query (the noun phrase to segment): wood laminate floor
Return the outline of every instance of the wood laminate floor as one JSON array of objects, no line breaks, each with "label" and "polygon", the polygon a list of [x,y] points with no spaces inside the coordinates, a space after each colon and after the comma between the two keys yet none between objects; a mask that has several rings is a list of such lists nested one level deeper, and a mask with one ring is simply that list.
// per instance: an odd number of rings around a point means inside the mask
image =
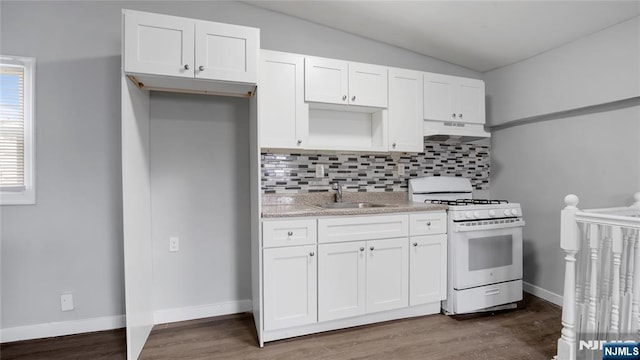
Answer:
[{"label": "wood laminate floor", "polygon": [[[555,354],[556,344],[561,328],[561,308],[537,298],[526,294],[518,309],[493,314],[471,315],[453,318],[442,315],[436,315],[393,321],[267,343],[261,350],[257,345],[253,321],[249,313],[155,326],[140,358],[144,360],[157,359],[258,359],[262,360],[367,359],[427,359],[431,360],[452,359],[506,359],[550,359]],[[4,344],[0,348],[0,359],[125,359],[124,329]]]}]

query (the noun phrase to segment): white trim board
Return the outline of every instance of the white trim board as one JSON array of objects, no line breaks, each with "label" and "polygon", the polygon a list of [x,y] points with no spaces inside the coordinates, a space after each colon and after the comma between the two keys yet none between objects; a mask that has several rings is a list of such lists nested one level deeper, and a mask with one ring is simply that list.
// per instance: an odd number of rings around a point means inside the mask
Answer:
[{"label": "white trim board", "polygon": [[549,291],[540,287],[534,285],[530,283],[523,281],[523,290],[526,292],[543,299],[561,307],[562,307],[563,303],[563,296]]},{"label": "white trim board", "polygon": [[[123,328],[125,327],[125,315],[118,315],[116,316],[110,316],[68,321],[54,322],[0,329],[0,343],[28,340],[108,330]],[[171,309],[159,310],[154,312],[154,324],[160,324],[204,318],[252,311],[252,300],[238,300],[227,302]]]},{"label": "white trim board", "polygon": [[67,321],[45,323],[1,329],[0,332],[0,342],[2,343],[43,338],[60,336],[100,331],[116,329],[125,327],[125,315],[117,315],[115,316],[109,316]]},{"label": "white trim board", "polygon": [[219,303],[169,309],[157,310],[154,313],[154,325],[183,321],[205,318],[245,312],[250,312],[252,309],[252,301],[248,299],[246,300],[238,300]]}]

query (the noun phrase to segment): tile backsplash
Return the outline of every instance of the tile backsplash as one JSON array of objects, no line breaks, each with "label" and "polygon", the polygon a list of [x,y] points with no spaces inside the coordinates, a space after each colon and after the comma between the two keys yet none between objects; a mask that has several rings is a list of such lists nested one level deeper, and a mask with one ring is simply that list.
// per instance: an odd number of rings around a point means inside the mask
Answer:
[{"label": "tile backsplash", "polygon": [[[465,143],[454,144],[425,141],[424,152],[399,155],[383,154],[354,154],[300,153],[261,153],[261,187],[263,193],[302,193],[330,191],[332,183],[339,181],[347,191],[373,192],[384,191],[407,191],[409,178],[429,176],[459,176],[469,178],[475,190],[488,190],[490,169],[490,146]],[[316,163],[324,165],[325,177],[315,178]],[[402,164],[405,169],[405,175],[398,175],[398,164]]]}]

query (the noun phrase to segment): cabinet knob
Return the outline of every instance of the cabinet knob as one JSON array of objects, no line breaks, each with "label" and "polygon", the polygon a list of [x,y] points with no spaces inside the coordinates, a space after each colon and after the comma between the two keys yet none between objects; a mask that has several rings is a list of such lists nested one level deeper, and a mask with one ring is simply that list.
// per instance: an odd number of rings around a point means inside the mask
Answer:
[{"label": "cabinet knob", "polygon": [[310,256],[312,257],[316,254],[314,252],[310,252],[309,255]]},{"label": "cabinet knob", "polygon": [[356,100],[356,96],[353,96],[351,100],[354,101]]},{"label": "cabinet knob", "polygon": [[396,148],[396,144],[395,141],[392,145],[393,148]]},{"label": "cabinet knob", "polygon": [[292,230],[291,232],[290,230],[287,234],[288,236],[292,236],[293,234]]},{"label": "cabinet knob", "polygon": [[185,64],[184,67],[185,70],[189,70],[190,68],[191,67],[187,64]]},{"label": "cabinet knob", "polygon": [[452,118],[456,118],[456,114],[454,112],[452,115]]},{"label": "cabinet knob", "polygon": [[373,246],[371,246],[370,249],[372,251],[376,248]]},{"label": "cabinet knob", "polygon": [[416,242],[414,242],[413,245],[415,247],[417,247],[418,243]]},{"label": "cabinet knob", "polygon": [[360,247],[360,250],[361,252],[365,250],[365,248],[364,247]]},{"label": "cabinet knob", "polygon": [[463,118],[463,114],[461,112],[458,116],[459,118]]},{"label": "cabinet knob", "polygon": [[300,139],[299,140],[298,138],[297,143],[299,146],[302,142],[302,140]]},{"label": "cabinet knob", "polygon": [[431,226],[431,222],[429,220],[426,224],[427,226]]},{"label": "cabinet knob", "polygon": [[198,70],[199,68],[199,71],[204,71],[205,70],[204,66],[200,65],[202,66],[199,66]]},{"label": "cabinet knob", "polygon": [[342,99],[344,102],[347,98],[347,96],[345,95],[343,95]]}]

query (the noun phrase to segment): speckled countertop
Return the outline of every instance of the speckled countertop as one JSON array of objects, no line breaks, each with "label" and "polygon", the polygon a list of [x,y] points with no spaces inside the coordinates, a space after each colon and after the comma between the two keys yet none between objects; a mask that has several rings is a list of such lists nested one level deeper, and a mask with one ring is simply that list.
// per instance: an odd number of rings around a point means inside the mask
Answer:
[{"label": "speckled countertop", "polygon": [[449,208],[445,205],[413,203],[408,201],[406,192],[350,192],[344,191],[343,196],[343,202],[364,202],[388,205],[387,207],[332,209],[321,208],[317,205],[335,202],[335,192],[300,194],[270,194],[262,196],[262,218],[316,216],[333,216],[356,215],[388,213],[426,211],[439,211]]}]

